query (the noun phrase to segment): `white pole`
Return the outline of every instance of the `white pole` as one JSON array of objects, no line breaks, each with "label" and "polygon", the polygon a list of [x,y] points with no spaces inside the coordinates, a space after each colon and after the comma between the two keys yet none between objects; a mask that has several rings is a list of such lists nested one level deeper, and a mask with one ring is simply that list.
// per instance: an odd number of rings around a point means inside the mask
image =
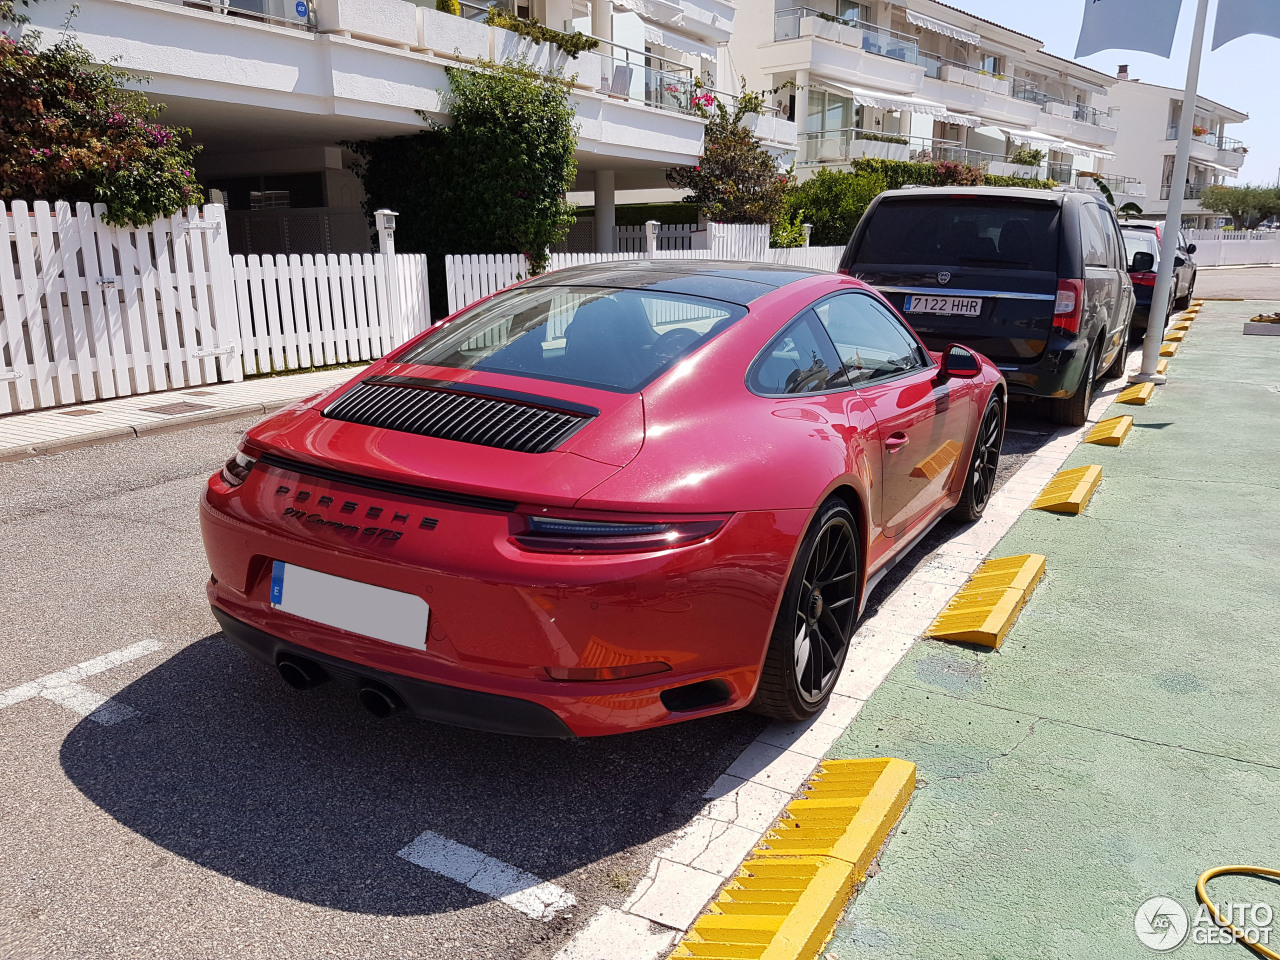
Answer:
[{"label": "white pole", "polygon": [[393,346],[399,346],[409,338],[408,332],[402,328],[401,321],[403,314],[400,299],[400,289],[394,239],[396,212],[385,208],[375,211],[375,223],[378,232],[379,252],[383,255],[388,297],[387,301],[390,314],[385,320],[390,341]]},{"label": "white pole", "polygon": [[1141,372],[1129,378],[1130,382],[1164,383],[1166,378],[1156,373],[1165,326],[1179,236],[1198,86],[1209,0],[1198,0],[1171,184],[1160,249],[1160,261],[1149,313],[1147,330],[1144,339]]}]

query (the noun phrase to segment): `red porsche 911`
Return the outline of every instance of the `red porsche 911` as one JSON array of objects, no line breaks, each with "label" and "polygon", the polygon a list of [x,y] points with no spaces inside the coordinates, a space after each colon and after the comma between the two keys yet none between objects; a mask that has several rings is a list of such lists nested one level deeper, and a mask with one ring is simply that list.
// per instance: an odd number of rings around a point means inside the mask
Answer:
[{"label": "red porsche 911", "polygon": [[293,405],[255,426],[204,493],[200,520],[212,573],[207,592],[225,635],[301,689],[333,679],[356,687],[361,704],[379,716],[407,709],[417,716],[490,731],[537,736],[590,736],[644,728],[746,707],[786,721],[813,716],[830,697],[869,587],[947,512],[976,520],[991,496],[1004,427],[1005,385],[993,364],[958,345],[933,355],[875,291],[851,277],[789,267],[700,261],[603,263],[539,276],[477,303],[377,361],[344,386]]}]

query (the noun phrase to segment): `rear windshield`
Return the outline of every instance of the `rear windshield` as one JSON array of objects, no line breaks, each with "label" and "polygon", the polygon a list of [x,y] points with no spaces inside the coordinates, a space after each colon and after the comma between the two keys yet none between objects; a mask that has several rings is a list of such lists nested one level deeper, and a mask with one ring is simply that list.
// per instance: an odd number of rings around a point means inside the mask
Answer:
[{"label": "rear windshield", "polygon": [[1132,263],[1134,254],[1138,252],[1150,252],[1158,261],[1159,253],[1159,243],[1153,231],[1122,231],[1128,263]]},{"label": "rear windshield", "polygon": [[1056,272],[1058,260],[1058,205],[1032,202],[1005,202],[982,199],[886,199],[875,208],[856,255],[856,264],[913,265],[936,267],[965,265]]},{"label": "rear windshield", "polygon": [[676,362],[746,314],[746,308],[724,302],[661,292],[601,287],[538,287],[520,287],[486,302],[449,324],[447,328],[402,358],[401,362],[486,371],[589,386],[617,392],[636,392]]}]

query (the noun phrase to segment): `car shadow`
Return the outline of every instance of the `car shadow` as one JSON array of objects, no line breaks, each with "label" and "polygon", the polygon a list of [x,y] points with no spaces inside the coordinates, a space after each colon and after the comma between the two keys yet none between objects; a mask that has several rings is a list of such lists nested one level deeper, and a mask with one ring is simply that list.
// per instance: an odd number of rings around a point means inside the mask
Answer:
[{"label": "car shadow", "polygon": [[258,889],[324,907],[383,916],[451,911],[488,899],[395,855],[424,830],[434,831],[549,881],[683,826],[703,804],[702,792],[764,726],[761,718],[735,713],[632,734],[582,740],[536,740],[493,735],[418,721],[403,715],[379,722],[360,709],[351,692],[332,684],[304,693],[287,688],[272,671],[214,634],[187,647],[115,695],[139,713],[122,724],[103,726],[87,717],[65,738],[59,759],[68,778],[88,799],[129,829],[181,857]]}]

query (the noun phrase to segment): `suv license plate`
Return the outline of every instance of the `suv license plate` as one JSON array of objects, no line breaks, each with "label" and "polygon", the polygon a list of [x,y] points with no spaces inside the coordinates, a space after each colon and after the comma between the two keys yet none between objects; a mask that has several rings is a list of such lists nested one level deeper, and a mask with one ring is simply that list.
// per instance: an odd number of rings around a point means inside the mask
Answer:
[{"label": "suv license plate", "polygon": [[945,314],[967,316],[977,316],[981,314],[982,298],[923,295],[910,295],[906,297],[904,312],[909,313]]}]

